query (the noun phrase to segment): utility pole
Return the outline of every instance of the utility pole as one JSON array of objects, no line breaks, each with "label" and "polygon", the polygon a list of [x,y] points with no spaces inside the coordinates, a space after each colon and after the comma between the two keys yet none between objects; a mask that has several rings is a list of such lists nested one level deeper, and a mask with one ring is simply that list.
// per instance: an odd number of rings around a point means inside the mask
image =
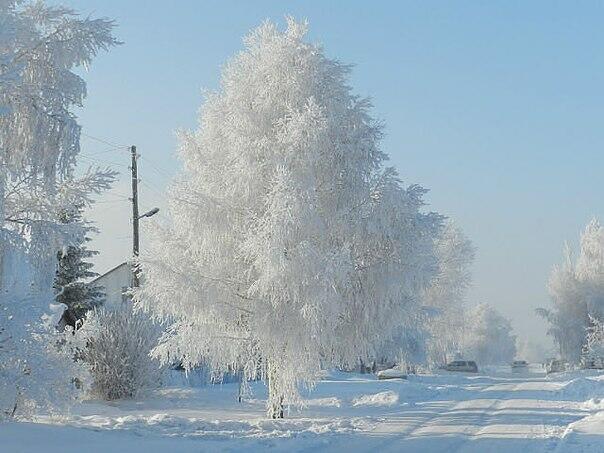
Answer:
[{"label": "utility pole", "polygon": [[[138,183],[137,160],[137,155],[136,146],[131,146],[131,162],[132,184],[132,204],[133,238],[133,259],[137,259],[139,255],[139,218],[140,220],[138,205]],[[139,287],[139,278],[137,269],[133,267],[133,274],[132,287]]]}]

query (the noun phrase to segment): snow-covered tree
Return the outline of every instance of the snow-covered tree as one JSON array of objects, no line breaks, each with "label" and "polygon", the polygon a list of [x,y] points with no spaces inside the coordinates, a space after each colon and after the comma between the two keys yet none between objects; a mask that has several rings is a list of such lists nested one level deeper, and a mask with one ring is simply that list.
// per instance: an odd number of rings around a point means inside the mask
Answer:
[{"label": "snow-covered tree", "polygon": [[405,322],[407,314],[415,311],[419,290],[432,275],[431,242],[442,221],[439,215],[422,213],[424,188],[414,186],[403,188],[394,169],[383,168],[387,156],[378,148],[382,127],[369,116],[370,102],[351,93],[347,81],[351,67],[327,58],[320,47],[304,41],[307,25],[289,20],[285,33],[268,21],[245,38],[245,48],[224,68],[220,92],[210,94],[201,110],[199,130],[181,135],[180,155],[185,167],[169,195],[172,226],[166,229],[154,226],[150,248],[140,257],[145,280],[136,297],[138,304],[173,325],[155,352],[166,362],[181,356],[189,368],[205,360],[216,370],[242,369],[249,380],[260,370],[269,387],[268,414],[272,417],[283,416],[283,404],[296,402],[298,384],[312,384],[322,366],[357,364],[360,358],[375,357],[380,346]]},{"label": "snow-covered tree", "polygon": [[[0,301],[0,418],[28,417],[38,410],[43,410],[48,413],[63,411],[66,407],[78,395],[72,380],[82,377],[80,367],[73,361],[73,350],[62,345],[71,334],[58,332],[55,327],[63,311],[64,305],[43,305],[44,301],[49,302],[52,298],[44,299],[31,295],[17,298],[14,304],[4,298]],[[29,268],[18,266],[19,271],[27,273]],[[10,254],[11,260],[16,265],[15,254]],[[23,284],[29,280],[17,278]]]},{"label": "snow-covered tree", "polygon": [[549,357],[555,356],[556,353],[552,351],[553,346],[547,346],[531,338],[521,337],[517,337],[516,346],[517,351],[516,356],[517,359],[522,359],[532,363],[541,363],[545,362],[545,359]]},{"label": "snow-covered tree", "polygon": [[[13,407],[16,400],[21,399],[33,405],[50,400],[37,391],[52,389],[51,381],[55,376],[70,379],[65,367],[48,355],[54,350],[55,340],[44,343],[47,334],[53,336],[46,314],[53,299],[52,289],[57,251],[81,238],[85,234],[80,222],[65,224],[60,221],[59,213],[74,205],[89,205],[93,194],[108,188],[115,175],[110,170],[91,170],[76,178],[75,167],[79,147],[80,129],[72,109],[81,106],[86,93],[86,84],[74,71],[75,67],[87,66],[99,50],[106,49],[117,43],[111,34],[112,22],[104,19],[79,18],[69,9],[48,7],[41,1],[0,0],[0,301],[3,344],[0,366],[0,411]],[[50,373],[54,364],[58,372]]]},{"label": "snow-covered tree", "polygon": [[601,320],[590,315],[590,325],[587,329],[586,339],[584,348],[584,352],[590,356],[600,358],[604,357],[604,321]]},{"label": "snow-covered tree", "polygon": [[423,292],[422,299],[425,306],[429,308],[426,323],[429,334],[428,347],[428,361],[430,365],[437,366],[444,365],[456,352],[460,351],[465,334],[466,324],[466,312],[465,299],[467,291],[471,283],[471,269],[474,259],[475,250],[471,242],[453,222],[449,221],[445,228],[435,241],[435,254],[438,266],[438,271],[428,288]]},{"label": "snow-covered tree", "polygon": [[[77,244],[66,245],[57,255],[58,265],[54,281],[55,297],[56,302],[67,306],[62,318],[62,323],[75,328],[77,321],[83,318],[86,312],[102,304],[104,296],[103,287],[87,281],[99,275],[92,271],[93,263],[86,261],[99,253],[88,249],[85,244],[91,239],[85,234]],[[71,210],[67,210],[60,214],[60,219],[65,223],[82,222],[82,207],[75,206]],[[92,226],[85,226],[86,233],[95,231]]]},{"label": "snow-covered tree", "polygon": [[[426,313],[420,306],[414,307],[406,307],[404,323],[395,329],[390,339],[383,343],[374,359],[374,364],[380,364],[388,366],[394,364],[403,369],[411,370],[415,369],[419,366],[425,365],[427,361],[427,345],[430,335],[426,328]],[[362,372],[365,364],[361,362]]]},{"label": "snow-covered tree", "polygon": [[[52,284],[54,252],[77,230],[76,225],[61,225],[56,216],[61,209],[71,206],[77,201],[86,204],[91,191],[106,189],[114,176],[111,171],[89,171],[79,182],[74,179],[74,167],[79,149],[80,128],[71,109],[81,106],[86,93],[86,86],[83,80],[72,71],[75,67],[88,65],[99,50],[106,49],[116,43],[111,34],[112,22],[102,19],[80,19],[69,9],[44,6],[43,2],[28,2],[8,0],[0,2],[0,227],[5,242],[10,241],[20,247],[26,247],[39,273],[39,286],[46,287]],[[0,249],[0,260],[4,253]]]},{"label": "snow-covered tree", "polygon": [[512,331],[511,322],[500,314],[496,309],[487,304],[479,304],[470,311],[468,315],[468,328],[466,331],[466,335],[463,352],[467,357],[475,360],[480,364],[487,364],[491,365],[509,363],[515,358],[516,350],[516,338]]},{"label": "snow-covered tree", "polygon": [[576,273],[577,279],[582,283],[585,304],[588,312],[593,318],[604,319],[604,228],[597,219],[592,219],[588,224],[581,238],[580,251],[576,264]]},{"label": "snow-covered tree", "polygon": [[89,311],[85,319],[75,335],[80,352],[79,357],[85,364],[90,373],[88,392],[95,397],[107,400],[133,398],[143,391],[158,386],[160,377],[160,364],[149,356],[151,350],[157,343],[160,331],[158,326],[153,324],[147,315],[135,312],[129,303],[117,308],[107,309],[101,307]]},{"label": "snow-covered tree", "polygon": [[562,266],[556,266],[551,274],[548,287],[551,296],[553,307],[549,309],[539,309],[538,312],[546,318],[550,324],[549,333],[555,341],[559,348],[561,357],[572,362],[578,362],[585,345],[585,331],[591,325],[590,316],[596,319],[604,319],[604,229],[595,218],[587,226],[581,237],[579,257],[575,260],[569,247],[565,246],[565,260]]}]

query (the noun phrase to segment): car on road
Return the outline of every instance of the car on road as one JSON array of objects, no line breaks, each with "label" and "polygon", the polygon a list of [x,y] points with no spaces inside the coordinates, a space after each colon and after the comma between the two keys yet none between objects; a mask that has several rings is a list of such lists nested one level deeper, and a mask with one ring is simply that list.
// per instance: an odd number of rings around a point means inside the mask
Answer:
[{"label": "car on road", "polygon": [[546,373],[548,374],[566,371],[567,367],[567,362],[563,360],[557,359],[550,359],[546,364]]},{"label": "car on road", "polygon": [[407,379],[407,373],[404,371],[400,369],[396,368],[389,368],[391,369],[382,370],[377,373],[377,376],[378,380],[399,379]]},{"label": "car on road", "polygon": [[478,369],[477,365],[475,361],[470,361],[456,360],[447,364],[444,368],[446,371],[461,372],[470,372],[477,373]]},{"label": "car on road", "polygon": [[581,358],[581,368],[586,369],[593,369],[600,370],[604,369],[604,357],[587,355]]},{"label": "car on road", "polygon": [[528,369],[528,364],[529,363],[524,360],[516,360],[511,363],[511,368],[513,373],[519,373],[526,372]]}]

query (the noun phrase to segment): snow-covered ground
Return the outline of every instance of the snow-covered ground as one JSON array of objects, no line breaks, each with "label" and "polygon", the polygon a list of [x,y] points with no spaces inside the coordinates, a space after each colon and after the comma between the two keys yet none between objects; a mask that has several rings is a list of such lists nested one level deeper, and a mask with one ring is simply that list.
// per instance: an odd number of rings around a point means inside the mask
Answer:
[{"label": "snow-covered ground", "polygon": [[604,376],[595,372],[569,372],[547,377],[536,367],[526,374],[512,374],[504,370],[490,369],[488,374],[446,374],[411,376],[406,380],[377,380],[373,376],[333,372],[326,376],[313,391],[305,394],[306,407],[299,411],[293,411],[283,420],[267,420],[264,415],[265,390],[260,383],[252,385],[253,396],[242,404],[236,402],[237,384],[196,388],[169,388],[160,390],[146,399],[112,403],[86,402],[75,408],[70,416],[60,420],[41,417],[37,423],[0,423],[0,451],[10,453],[131,452],[280,451],[325,451],[518,452],[604,452],[604,400]]}]

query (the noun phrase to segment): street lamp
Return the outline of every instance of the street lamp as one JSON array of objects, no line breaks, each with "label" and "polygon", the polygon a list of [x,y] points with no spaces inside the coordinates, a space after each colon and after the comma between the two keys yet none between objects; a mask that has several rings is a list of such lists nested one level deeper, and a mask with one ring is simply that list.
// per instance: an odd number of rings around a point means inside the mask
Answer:
[{"label": "street lamp", "polygon": [[[133,254],[135,258],[139,256],[139,228],[138,223],[141,218],[151,217],[159,212],[159,208],[155,207],[154,208],[141,215],[134,217],[133,228]],[[133,269],[133,287],[139,287],[139,282],[138,269]]]},{"label": "street lamp", "polygon": [[150,217],[158,213],[159,212],[159,208],[155,207],[154,208],[143,214],[138,217],[138,219],[140,219],[146,217]]}]

